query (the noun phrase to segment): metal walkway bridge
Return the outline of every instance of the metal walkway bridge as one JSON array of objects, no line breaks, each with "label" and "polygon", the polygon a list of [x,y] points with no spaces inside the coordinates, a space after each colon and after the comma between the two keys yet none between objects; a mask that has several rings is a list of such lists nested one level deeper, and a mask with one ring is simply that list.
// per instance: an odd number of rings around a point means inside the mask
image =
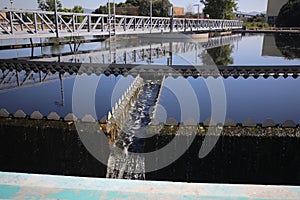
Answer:
[{"label": "metal walkway bridge", "polygon": [[173,32],[177,33],[184,32],[208,31],[227,30],[239,29],[243,26],[241,21],[233,20],[207,19],[174,18],[139,16],[111,15],[103,14],[72,13],[58,12],[56,15],[54,12],[14,10],[5,9],[0,11],[0,39],[15,38],[57,37],[84,36],[92,35],[105,36],[111,35],[134,34]]}]

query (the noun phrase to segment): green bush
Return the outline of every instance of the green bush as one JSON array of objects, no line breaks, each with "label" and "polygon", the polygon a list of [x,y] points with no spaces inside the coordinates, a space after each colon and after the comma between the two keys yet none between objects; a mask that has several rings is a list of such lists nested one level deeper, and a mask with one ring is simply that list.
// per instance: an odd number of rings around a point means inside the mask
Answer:
[{"label": "green bush", "polygon": [[246,29],[264,29],[269,27],[269,24],[264,22],[244,22],[244,24],[242,24],[248,28]]}]

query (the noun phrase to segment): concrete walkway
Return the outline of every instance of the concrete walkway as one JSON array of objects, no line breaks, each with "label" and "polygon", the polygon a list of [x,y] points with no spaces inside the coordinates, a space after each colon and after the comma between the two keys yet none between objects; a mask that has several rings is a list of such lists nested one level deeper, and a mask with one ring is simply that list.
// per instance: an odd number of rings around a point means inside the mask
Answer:
[{"label": "concrete walkway", "polygon": [[261,200],[274,199],[287,199],[300,200],[300,187],[290,186],[272,186],[215,184],[181,183],[165,182],[143,181],[93,178],[72,177],[62,176],[42,175],[14,173],[0,172],[0,199],[128,199],[132,200],[145,199],[151,199],[155,200],[160,199],[168,200],[187,199],[191,200],[198,199],[257,199]]}]

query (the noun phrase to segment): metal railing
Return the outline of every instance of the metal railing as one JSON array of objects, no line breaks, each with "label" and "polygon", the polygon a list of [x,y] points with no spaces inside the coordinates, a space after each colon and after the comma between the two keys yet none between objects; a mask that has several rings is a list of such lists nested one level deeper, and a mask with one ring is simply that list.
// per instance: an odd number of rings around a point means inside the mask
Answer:
[{"label": "metal railing", "polygon": [[[36,11],[14,10],[5,9],[0,11],[0,39],[7,38],[8,35],[14,38],[50,37],[57,37],[56,33],[57,31],[59,37],[95,35],[108,35],[112,33],[116,35],[121,34],[134,34],[168,32],[204,31],[213,30],[222,30],[227,29],[229,30],[242,28],[242,22],[237,20],[202,19],[176,18],[173,19],[164,17],[134,16],[116,15],[98,14],[74,13],[58,12],[55,16],[55,12],[41,11]],[[55,19],[57,17],[58,23],[56,26]]]}]

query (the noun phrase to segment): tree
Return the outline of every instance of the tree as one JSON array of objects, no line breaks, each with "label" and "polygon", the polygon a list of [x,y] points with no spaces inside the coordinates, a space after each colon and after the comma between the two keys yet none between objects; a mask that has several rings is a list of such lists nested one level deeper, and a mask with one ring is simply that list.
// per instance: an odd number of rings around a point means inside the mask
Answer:
[{"label": "tree", "polygon": [[[125,8],[132,7],[138,7],[138,14],[141,16],[149,16],[150,14],[150,1],[148,0],[127,0],[125,1],[127,2],[123,3],[116,4],[116,7],[121,7]],[[169,0],[153,0],[153,16],[162,17],[168,16],[167,15],[168,7],[170,7],[172,5]],[[93,12],[93,13],[100,14],[107,14],[108,11],[107,4],[106,5],[102,5]],[[112,2],[110,6],[111,8],[111,13],[112,11],[113,6]]]},{"label": "tree", "polygon": [[72,11],[74,13],[84,13],[84,10],[82,6],[76,5],[72,8],[71,12]]},{"label": "tree", "polygon": [[[139,2],[139,7],[138,11],[139,15],[144,16],[149,16],[150,14],[150,1],[148,0],[138,0]],[[153,8],[153,13],[155,12]],[[155,3],[153,2],[152,2],[153,4]]]},{"label": "tree", "polygon": [[[84,8],[83,10],[82,6],[76,5],[71,9],[65,8],[60,11],[64,12],[79,13],[84,13]],[[71,16],[65,15],[67,16],[63,16],[63,18],[65,21],[69,21],[71,18]],[[83,20],[83,16],[78,16],[77,18],[78,22],[81,22]]]},{"label": "tree", "polygon": [[[55,4],[54,0],[37,0],[38,6],[41,10],[46,11],[54,11],[55,9]],[[62,5],[60,1],[58,0],[56,0],[57,4],[58,11],[62,11]]]},{"label": "tree", "polygon": [[226,19],[230,20],[234,19],[234,15],[233,13],[234,9],[236,11],[238,7],[237,6],[237,0],[200,0],[201,3],[204,4],[205,7],[204,7],[203,11],[205,15],[207,14],[211,17],[209,18],[220,19]]},{"label": "tree", "polygon": [[169,0],[154,0],[153,3],[153,16],[160,17],[167,17],[168,15],[168,8],[172,6],[172,5]]},{"label": "tree", "polygon": [[[108,14],[108,2],[106,5],[102,5],[93,12],[95,14]],[[110,3],[111,13],[113,13],[113,3]],[[118,5],[115,6],[118,7]]]},{"label": "tree", "polygon": [[138,7],[141,1],[142,0],[126,0],[125,4],[130,5],[133,7]]},{"label": "tree", "polygon": [[289,0],[288,3],[287,3],[282,7],[276,20],[276,26],[283,27],[300,27],[300,0]]}]

